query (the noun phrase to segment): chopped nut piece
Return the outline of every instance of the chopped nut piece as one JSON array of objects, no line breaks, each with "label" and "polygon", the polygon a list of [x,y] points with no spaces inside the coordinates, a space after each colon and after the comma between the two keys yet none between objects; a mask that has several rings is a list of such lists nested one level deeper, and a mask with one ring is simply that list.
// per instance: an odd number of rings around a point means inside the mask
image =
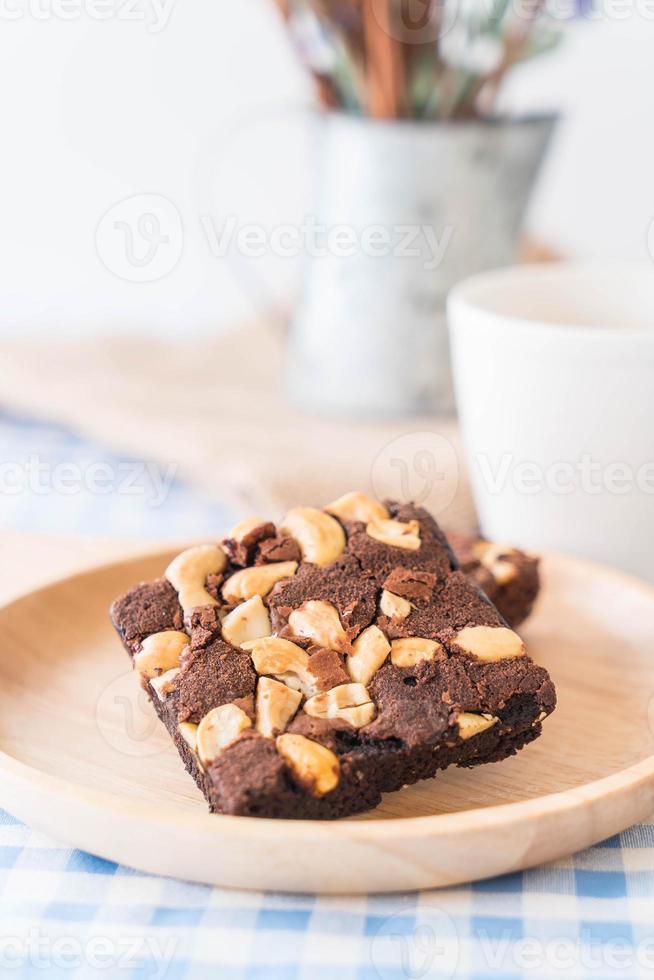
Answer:
[{"label": "chopped nut piece", "polygon": [[375,715],[375,707],[365,686],[359,683],[338,685],[327,692],[319,694],[307,700],[304,706],[305,713],[313,717],[327,719],[336,718],[348,721],[354,728],[360,728],[370,723]]},{"label": "chopped nut piece", "polygon": [[197,752],[197,735],[198,725],[190,722],[182,722],[178,724],[178,729],[181,736],[185,742],[193,752]]},{"label": "chopped nut piece", "polygon": [[476,626],[463,628],[450,642],[458,648],[484,662],[490,662],[519,657],[525,655],[525,645],[516,633],[505,627]]},{"label": "chopped nut piece", "polygon": [[201,545],[186,550],[177,556],[166,569],[165,576],[177,591],[180,604],[185,614],[200,606],[217,604],[217,600],[206,590],[205,583],[207,576],[221,574],[227,563],[226,555],[221,548],[215,545]]},{"label": "chopped nut piece", "polygon": [[263,735],[270,738],[285,731],[288,723],[296,712],[302,699],[301,693],[291,689],[286,685],[268,677],[261,677],[257,684],[256,703],[256,729]]},{"label": "chopped nut piece", "polygon": [[320,566],[328,564],[336,559],[345,549],[346,541],[344,532],[340,524],[332,517],[318,509],[298,507],[288,512],[281,525],[281,530],[293,537],[298,542],[304,560]]},{"label": "chopped nut piece", "polygon": [[496,562],[489,570],[499,586],[505,585],[516,578],[518,574],[518,569],[513,563],[504,560]]},{"label": "chopped nut piece", "polygon": [[508,561],[499,561],[489,570],[498,585],[506,585],[514,580],[518,574],[518,570],[515,565]]},{"label": "chopped nut piece", "polygon": [[367,523],[374,520],[385,520],[389,518],[389,514],[387,510],[382,504],[363,493],[358,491],[354,491],[345,494],[325,507],[325,510],[347,522],[360,522]]},{"label": "chopped nut piece", "polygon": [[293,561],[289,561],[257,566],[243,569],[235,573],[227,579],[222,589],[223,596],[228,602],[233,603],[249,599],[256,595],[263,596],[267,595],[276,583],[282,579],[290,577],[295,574],[299,563]]},{"label": "chopped nut piece", "polygon": [[327,602],[320,600],[308,600],[290,614],[288,618],[288,625],[295,636],[311,639],[316,645],[341,652],[349,651],[350,647],[348,638],[343,628],[337,611],[334,606]]},{"label": "chopped nut piece", "polygon": [[134,666],[144,677],[151,678],[179,666],[180,656],[185,647],[189,644],[189,637],[185,632],[171,630],[152,634],[143,640],[140,651],[134,655]]},{"label": "chopped nut piece", "polygon": [[309,669],[309,656],[306,651],[290,641],[275,637],[266,637],[254,641],[245,643],[244,648],[250,650],[254,667],[258,675],[270,675],[295,690],[300,691],[309,697],[316,693],[315,680]]},{"label": "chopped nut piece", "polygon": [[490,728],[498,722],[498,718],[488,714],[477,714],[465,712],[461,712],[458,716],[459,737],[465,741]]},{"label": "chopped nut piece", "polygon": [[386,590],[383,590],[380,603],[380,608],[382,613],[390,618],[401,620],[408,617],[413,607],[409,601]]},{"label": "chopped nut piece", "polygon": [[268,611],[264,604],[260,595],[256,595],[239,605],[226,616],[222,623],[222,637],[234,646],[241,647],[249,641],[271,635],[271,626]]},{"label": "chopped nut piece", "polygon": [[517,566],[509,559],[516,552],[512,547],[484,541],[477,541],[472,549],[476,558],[490,571],[498,585],[504,585],[516,578],[518,572]]},{"label": "chopped nut piece", "polygon": [[221,752],[235,741],[247,729],[252,727],[252,723],[247,714],[234,704],[228,703],[215,708],[208,712],[199,724],[197,732],[197,749],[201,761],[205,766],[209,766]]},{"label": "chopped nut piece", "polygon": [[409,637],[391,641],[391,661],[395,667],[412,667],[419,662],[425,660],[433,660],[442,649],[441,643],[428,639],[419,637]]},{"label": "chopped nut piece", "polygon": [[160,701],[163,701],[168,693],[170,693],[172,683],[180,671],[180,668],[174,667],[157,677],[151,678],[150,683]]},{"label": "chopped nut piece", "polygon": [[297,781],[315,797],[320,797],[332,790],[338,785],[340,774],[340,765],[337,756],[327,748],[301,735],[286,733],[276,738],[276,747],[291,769]]},{"label": "chopped nut piece", "polygon": [[353,681],[367,685],[386,659],[392,647],[383,632],[376,626],[372,625],[362,632],[352,645],[353,652],[347,659],[347,670]]},{"label": "chopped nut piece", "polygon": [[[472,540],[467,539],[462,533],[461,538],[465,541],[469,541],[468,547],[470,547],[475,558],[482,562],[489,556],[491,561],[495,559],[497,552],[498,544],[484,539]],[[500,553],[503,554],[510,550],[502,548]]]},{"label": "chopped nut piece", "polygon": [[366,528],[366,533],[371,537],[387,545],[407,550],[418,550],[420,546],[420,526],[418,520],[412,520],[405,523],[394,520],[383,520],[377,519],[370,522]]},{"label": "chopped nut piece", "polygon": [[227,537],[241,543],[246,536],[250,534],[258,528],[264,526],[268,523],[265,518],[253,517],[242,521],[236,524],[231,530]]}]

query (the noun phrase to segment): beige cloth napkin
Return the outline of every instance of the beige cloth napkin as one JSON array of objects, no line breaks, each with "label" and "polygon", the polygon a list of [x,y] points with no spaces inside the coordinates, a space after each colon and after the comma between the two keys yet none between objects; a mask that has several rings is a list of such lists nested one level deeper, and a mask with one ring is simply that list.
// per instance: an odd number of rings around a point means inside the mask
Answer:
[{"label": "beige cloth napkin", "polygon": [[283,390],[283,343],[281,332],[266,324],[247,326],[215,338],[180,342],[140,337],[8,340],[1,347],[0,398],[6,408],[64,423],[113,450],[177,466],[177,475],[200,487],[215,499],[226,500],[240,512],[279,517],[287,508],[302,502],[323,504],[354,487],[383,496],[416,497],[437,512],[445,527],[465,529],[474,525],[474,514],[454,420],[434,417],[367,421],[310,416],[289,405]]}]

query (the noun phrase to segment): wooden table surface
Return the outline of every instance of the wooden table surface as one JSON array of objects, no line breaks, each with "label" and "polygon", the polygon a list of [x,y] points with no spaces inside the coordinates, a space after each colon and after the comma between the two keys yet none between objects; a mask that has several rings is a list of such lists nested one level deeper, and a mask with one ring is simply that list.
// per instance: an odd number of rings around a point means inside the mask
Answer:
[{"label": "wooden table surface", "polygon": [[0,532],[0,602],[5,602],[31,589],[64,575],[69,574],[103,561],[143,552],[144,546],[142,542],[127,542],[102,538],[72,537],[60,537],[2,528]]}]

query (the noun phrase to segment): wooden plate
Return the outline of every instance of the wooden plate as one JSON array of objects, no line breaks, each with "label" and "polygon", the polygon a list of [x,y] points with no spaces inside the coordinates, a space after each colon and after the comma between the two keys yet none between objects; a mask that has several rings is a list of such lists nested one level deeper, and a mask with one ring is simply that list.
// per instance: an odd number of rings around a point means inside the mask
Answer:
[{"label": "wooden plate", "polygon": [[544,736],[513,759],[477,770],[451,770],[436,779],[388,796],[372,815],[332,823],[261,820],[208,815],[204,803],[137,684],[106,615],[110,599],[135,581],[157,576],[171,555],[162,552],[105,565],[58,581],[0,608],[0,804],[31,825],[98,855],[152,872],[231,887],[350,893],[430,888],[513,871],[561,857],[610,836],[654,812],[654,590],[617,572],[569,558],[550,556],[544,562],[546,587],[538,609],[525,632],[533,656],[551,671],[559,692],[559,708],[546,725]]}]

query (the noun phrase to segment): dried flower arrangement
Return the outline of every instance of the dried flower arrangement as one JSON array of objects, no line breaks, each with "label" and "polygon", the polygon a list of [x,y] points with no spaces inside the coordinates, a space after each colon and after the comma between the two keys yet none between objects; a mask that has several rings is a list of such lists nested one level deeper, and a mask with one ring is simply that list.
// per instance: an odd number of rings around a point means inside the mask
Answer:
[{"label": "dried flower arrangement", "polygon": [[497,92],[508,71],[517,63],[553,48],[560,35],[549,27],[543,11],[543,0],[277,0],[294,42],[314,78],[322,105],[376,118],[461,119],[488,115],[492,110]]}]

